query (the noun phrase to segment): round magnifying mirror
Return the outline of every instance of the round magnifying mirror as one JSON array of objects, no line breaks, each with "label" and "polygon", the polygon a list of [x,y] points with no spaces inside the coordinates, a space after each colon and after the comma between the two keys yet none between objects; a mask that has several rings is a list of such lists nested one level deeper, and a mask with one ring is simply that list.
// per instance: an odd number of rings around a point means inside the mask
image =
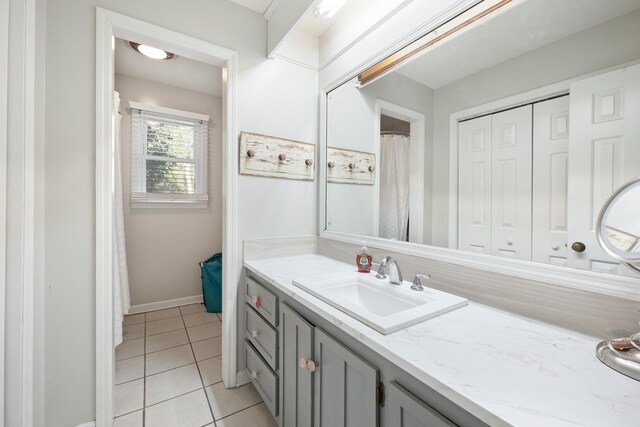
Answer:
[{"label": "round magnifying mirror", "polygon": [[599,214],[596,226],[596,233],[598,241],[604,251],[617,260],[621,261],[636,271],[640,272],[640,176],[621,186],[604,204]]}]

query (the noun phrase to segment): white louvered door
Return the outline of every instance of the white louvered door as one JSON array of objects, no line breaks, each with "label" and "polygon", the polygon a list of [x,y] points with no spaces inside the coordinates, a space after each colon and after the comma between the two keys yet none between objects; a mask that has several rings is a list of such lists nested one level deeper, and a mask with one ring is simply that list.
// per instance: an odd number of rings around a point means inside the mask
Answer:
[{"label": "white louvered door", "polygon": [[583,253],[568,249],[568,266],[576,268],[618,274],[629,274],[626,269],[613,261],[599,247],[594,232],[596,219],[603,202],[619,186],[630,179],[640,175],[640,64],[574,82],[571,86],[570,112],[571,116],[569,151],[568,245],[579,242],[587,246]]},{"label": "white louvered door", "polygon": [[485,116],[459,123],[459,194],[458,249],[484,254],[491,254],[491,116]]},{"label": "white louvered door", "polygon": [[492,196],[491,200],[492,220],[492,255],[523,260],[531,260],[531,202],[532,180],[532,104],[520,107],[492,115]]},{"label": "white louvered door", "polygon": [[533,178],[532,261],[562,266],[567,265],[567,207],[569,150],[569,95],[534,104],[533,149]]}]

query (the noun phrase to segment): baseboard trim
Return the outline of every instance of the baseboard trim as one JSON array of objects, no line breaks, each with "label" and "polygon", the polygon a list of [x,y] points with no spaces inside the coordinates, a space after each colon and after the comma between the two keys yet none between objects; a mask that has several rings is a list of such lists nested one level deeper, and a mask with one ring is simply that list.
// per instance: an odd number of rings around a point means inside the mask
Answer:
[{"label": "baseboard trim", "polygon": [[135,314],[175,307],[189,304],[202,303],[203,301],[203,295],[195,295],[192,296],[157,302],[143,304],[131,306],[128,314]]},{"label": "baseboard trim", "polygon": [[236,378],[236,385],[239,387],[246,384],[250,382],[250,380],[248,374],[244,371],[242,371],[237,373]]},{"label": "baseboard trim", "polygon": [[95,427],[96,425],[95,421],[91,421],[91,422],[84,423],[77,426],[75,427]]}]

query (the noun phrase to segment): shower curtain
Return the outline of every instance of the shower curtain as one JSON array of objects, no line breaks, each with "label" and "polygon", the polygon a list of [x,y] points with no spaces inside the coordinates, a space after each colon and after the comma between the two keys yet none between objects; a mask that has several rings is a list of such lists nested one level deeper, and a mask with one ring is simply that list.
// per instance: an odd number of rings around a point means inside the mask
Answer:
[{"label": "shower curtain", "polygon": [[409,224],[409,193],[410,173],[409,169],[410,161],[410,140],[408,136],[400,134],[381,134],[380,139],[380,172],[379,177],[380,181],[379,220],[379,237],[406,241]]},{"label": "shower curtain", "polygon": [[125,242],[123,208],[123,193],[122,188],[120,127],[121,115],[119,112],[120,98],[118,92],[114,92],[113,130],[114,140],[114,185],[113,216],[113,269],[112,273],[113,281],[113,292],[114,346],[119,345],[123,340],[123,323],[124,315],[128,313],[130,306],[129,286]]}]

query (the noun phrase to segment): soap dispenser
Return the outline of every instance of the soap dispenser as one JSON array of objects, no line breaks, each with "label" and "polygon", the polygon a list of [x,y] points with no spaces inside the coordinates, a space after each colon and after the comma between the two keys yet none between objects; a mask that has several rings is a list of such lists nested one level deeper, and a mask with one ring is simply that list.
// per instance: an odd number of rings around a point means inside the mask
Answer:
[{"label": "soap dispenser", "polygon": [[358,272],[369,273],[371,268],[372,260],[372,256],[368,252],[367,246],[362,246],[360,252],[356,256],[356,263],[358,268]]}]

